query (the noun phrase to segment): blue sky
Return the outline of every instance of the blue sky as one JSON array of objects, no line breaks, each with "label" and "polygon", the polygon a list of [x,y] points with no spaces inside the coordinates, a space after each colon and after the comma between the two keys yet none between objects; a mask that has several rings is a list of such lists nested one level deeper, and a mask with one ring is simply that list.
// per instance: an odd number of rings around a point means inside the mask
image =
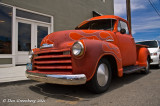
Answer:
[{"label": "blue sky", "polygon": [[[158,15],[150,4],[148,0],[130,0],[131,2],[132,26],[132,34],[135,39],[135,41],[150,40],[160,40],[160,16]],[[126,14],[126,0],[114,0],[114,11],[115,15],[119,16],[125,19],[127,19]],[[160,15],[160,0],[150,0],[158,10]]]}]

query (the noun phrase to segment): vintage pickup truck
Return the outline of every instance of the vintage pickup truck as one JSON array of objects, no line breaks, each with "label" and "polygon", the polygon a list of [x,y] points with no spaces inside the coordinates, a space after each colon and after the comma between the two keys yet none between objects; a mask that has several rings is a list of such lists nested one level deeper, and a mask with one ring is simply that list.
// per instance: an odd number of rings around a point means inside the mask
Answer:
[{"label": "vintage pickup truck", "polygon": [[54,32],[48,35],[42,40],[40,48],[36,48],[32,50],[29,54],[29,58],[31,59],[31,63],[27,64],[26,76],[30,79],[48,83],[68,85],[77,85],[86,84],[89,89],[95,93],[102,93],[108,89],[113,75],[117,75],[117,76],[122,78],[123,74],[127,74],[132,73],[136,71],[139,71],[146,74],[149,73],[151,59],[150,58],[150,54],[146,46],[142,45],[136,45],[134,39],[132,35],[127,21],[120,17],[112,15],[107,15],[103,16],[94,17],[83,22],[74,29],[76,30],[68,30],[64,31]]}]

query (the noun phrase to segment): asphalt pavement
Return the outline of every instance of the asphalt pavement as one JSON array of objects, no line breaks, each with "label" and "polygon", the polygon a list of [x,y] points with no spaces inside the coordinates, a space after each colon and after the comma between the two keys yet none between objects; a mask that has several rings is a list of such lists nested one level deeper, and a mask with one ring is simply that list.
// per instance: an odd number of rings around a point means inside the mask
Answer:
[{"label": "asphalt pavement", "polygon": [[87,90],[85,86],[86,85],[76,86],[67,86],[59,85],[47,84],[33,81],[29,80],[19,81],[7,84],[0,84],[0,106],[36,106],[71,106],[104,106],[160,106],[160,69],[153,68],[149,74],[147,75],[136,73],[128,75],[125,75],[121,78],[113,78],[111,85],[108,91],[104,93],[100,94],[94,94]]}]

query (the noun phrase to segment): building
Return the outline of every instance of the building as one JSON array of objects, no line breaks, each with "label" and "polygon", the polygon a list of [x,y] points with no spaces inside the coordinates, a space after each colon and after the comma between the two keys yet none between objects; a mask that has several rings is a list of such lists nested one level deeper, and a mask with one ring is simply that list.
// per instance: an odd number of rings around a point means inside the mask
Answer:
[{"label": "building", "polygon": [[28,57],[28,53],[32,48],[39,47],[40,43],[43,38],[43,37],[52,32],[56,31],[73,29],[81,22],[94,16],[102,14],[107,15],[113,15],[114,13],[114,5],[113,0],[0,0],[0,67],[8,66],[12,66],[20,64],[25,64],[29,61]]}]

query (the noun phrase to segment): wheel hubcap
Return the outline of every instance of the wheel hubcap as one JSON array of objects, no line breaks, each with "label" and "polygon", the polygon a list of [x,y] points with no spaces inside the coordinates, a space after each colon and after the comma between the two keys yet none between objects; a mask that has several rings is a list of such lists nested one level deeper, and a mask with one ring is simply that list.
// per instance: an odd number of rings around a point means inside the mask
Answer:
[{"label": "wheel hubcap", "polygon": [[103,63],[104,64],[100,64],[97,71],[97,80],[99,85],[101,86],[105,86],[108,81],[108,69],[107,65]]}]

